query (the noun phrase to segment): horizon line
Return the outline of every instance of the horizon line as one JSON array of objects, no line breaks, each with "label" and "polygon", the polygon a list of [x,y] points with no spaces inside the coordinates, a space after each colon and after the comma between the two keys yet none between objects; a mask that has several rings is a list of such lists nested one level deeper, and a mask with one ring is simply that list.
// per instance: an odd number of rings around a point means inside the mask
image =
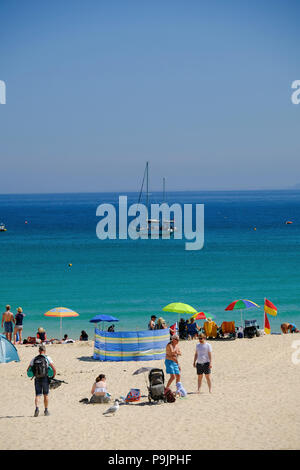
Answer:
[{"label": "horizon line", "polygon": [[[125,192],[130,193],[137,194],[140,192],[136,190],[116,190],[112,191],[67,191],[45,192],[24,192],[14,193],[16,192],[8,193],[0,193],[0,196],[11,196],[50,195],[75,194],[113,194]],[[256,192],[279,191],[300,191],[300,188],[294,187],[287,188],[276,188],[236,189],[210,189],[196,190],[192,189],[184,190],[168,190],[168,193],[191,193],[222,192]],[[154,190],[149,192],[149,194],[158,193],[162,193],[162,190]]]}]

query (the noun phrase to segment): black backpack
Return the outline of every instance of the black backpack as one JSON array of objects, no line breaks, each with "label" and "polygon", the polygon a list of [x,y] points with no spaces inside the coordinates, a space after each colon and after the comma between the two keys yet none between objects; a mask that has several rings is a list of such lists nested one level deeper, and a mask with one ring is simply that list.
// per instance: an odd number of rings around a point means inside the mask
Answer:
[{"label": "black backpack", "polygon": [[43,355],[39,355],[34,358],[32,369],[33,369],[33,373],[36,378],[44,378],[48,376],[48,363],[46,357]]}]

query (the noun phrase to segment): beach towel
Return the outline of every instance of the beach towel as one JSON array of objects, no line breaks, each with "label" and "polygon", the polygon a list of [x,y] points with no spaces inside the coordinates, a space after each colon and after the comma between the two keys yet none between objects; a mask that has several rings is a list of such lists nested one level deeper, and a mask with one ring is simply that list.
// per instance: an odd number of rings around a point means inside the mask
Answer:
[{"label": "beach towel", "polygon": [[233,321],[229,322],[223,322],[221,326],[223,334],[230,333],[235,333],[235,322]]},{"label": "beach towel", "polygon": [[217,326],[215,322],[213,321],[207,321],[205,322],[204,323],[204,329],[206,337],[209,338],[209,337],[216,338],[217,336]]},{"label": "beach towel", "polygon": [[178,396],[185,397],[187,396],[187,393],[183,386],[181,382],[177,382],[176,385],[176,390],[177,388],[176,392],[180,395]]}]

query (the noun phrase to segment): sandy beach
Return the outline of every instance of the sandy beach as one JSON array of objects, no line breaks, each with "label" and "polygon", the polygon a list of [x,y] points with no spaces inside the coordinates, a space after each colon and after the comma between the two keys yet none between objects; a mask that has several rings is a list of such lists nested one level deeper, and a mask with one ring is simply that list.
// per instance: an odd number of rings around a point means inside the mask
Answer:
[{"label": "sandy beach", "polygon": [[[57,378],[69,382],[50,392],[50,416],[34,418],[34,383],[26,376],[26,368],[31,358],[37,354],[37,347],[18,346],[21,363],[0,364],[1,389],[0,410],[0,430],[5,436],[0,445],[0,449],[108,449],[112,450],[149,449],[296,449],[300,449],[300,401],[299,397],[300,381],[300,366],[292,363],[293,341],[300,339],[300,335],[273,335],[250,339],[238,339],[234,341],[211,341],[213,349],[213,393],[209,395],[205,380],[200,395],[196,394],[196,374],[192,364],[196,341],[181,341],[182,358],[180,362],[182,370],[182,382],[188,393],[188,397],[179,399],[172,403],[148,405],[145,375],[132,376],[136,369],[143,366],[164,367],[163,361],[104,363],[91,360],[94,342],[47,346],[47,350],[58,370]],[[126,395],[131,387],[140,388],[143,396],[140,402],[121,406],[116,417],[102,416],[108,405],[85,405],[78,402],[81,398],[90,397],[90,390],[95,377],[102,372],[107,376],[108,390],[114,398]]]}]

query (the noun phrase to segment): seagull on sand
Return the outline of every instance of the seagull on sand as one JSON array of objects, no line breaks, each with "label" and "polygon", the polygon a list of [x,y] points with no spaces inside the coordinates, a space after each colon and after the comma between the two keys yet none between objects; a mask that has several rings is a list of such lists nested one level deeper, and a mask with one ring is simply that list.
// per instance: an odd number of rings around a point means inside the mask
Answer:
[{"label": "seagull on sand", "polygon": [[104,415],[110,415],[114,416],[117,411],[118,411],[119,407],[119,401],[120,400],[116,399],[113,406],[112,406],[106,410],[103,414]]}]

